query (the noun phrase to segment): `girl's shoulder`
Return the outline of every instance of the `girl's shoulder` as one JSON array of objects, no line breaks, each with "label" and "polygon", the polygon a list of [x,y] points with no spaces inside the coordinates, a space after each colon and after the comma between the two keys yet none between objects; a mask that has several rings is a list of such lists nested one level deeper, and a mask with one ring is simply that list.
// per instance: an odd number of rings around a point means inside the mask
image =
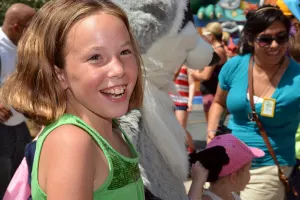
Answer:
[{"label": "girl's shoulder", "polygon": [[70,144],[74,142],[75,146],[77,143],[77,142],[82,143],[90,141],[92,141],[92,140],[88,133],[83,129],[75,125],[71,124],[64,124],[54,128],[53,130],[49,130],[45,129],[41,132],[37,140],[38,142],[41,140],[46,140],[47,138],[47,143],[52,142],[54,143],[63,141]]},{"label": "girl's shoulder", "polygon": [[[33,168],[33,187],[37,190],[37,184],[44,192],[47,188],[47,184],[52,184],[53,190],[57,191],[59,194],[68,195],[72,198],[76,196],[83,196],[86,191],[84,188],[73,193],[69,191],[74,190],[75,186],[82,185],[88,185],[91,187],[95,177],[96,168],[104,171],[107,167],[107,163],[103,160],[98,159],[95,163],[96,152],[97,147],[93,140],[86,131],[72,124],[63,124],[53,130],[41,134],[37,141],[36,151]],[[45,172],[38,175],[41,181],[37,180],[37,175],[38,171]],[[101,161],[101,163],[97,161]]]},{"label": "girl's shoulder", "polygon": [[84,146],[93,143],[93,135],[97,135],[94,130],[79,118],[75,116],[68,114],[64,114],[66,115],[61,116],[58,120],[44,127],[43,128],[38,135],[37,143],[41,143],[44,147],[44,143],[55,144],[53,145],[58,144],[62,142],[62,141],[66,143],[66,144],[75,145],[82,145]]},{"label": "girl's shoulder", "polygon": [[[95,144],[92,138],[86,131],[74,125],[70,124],[64,124],[50,131],[42,132],[37,141],[36,147],[36,151],[39,155],[43,155],[43,157],[47,162],[52,160],[56,162],[58,166],[65,164],[80,162],[88,162],[91,160],[87,160],[86,155],[92,155],[95,150]],[[64,161],[70,159],[70,163],[65,163]]]},{"label": "girl's shoulder", "polygon": [[[69,124],[65,124],[58,127],[53,130],[49,133],[44,136],[44,138],[42,134],[38,139],[37,142],[37,148],[43,148],[44,153],[48,152],[50,156],[52,153],[56,153],[70,155],[68,154],[78,155],[84,153],[92,152],[94,144],[93,140],[86,131],[74,125]],[[81,158],[76,156],[74,159],[79,158]],[[60,151],[55,151],[58,150]]]}]

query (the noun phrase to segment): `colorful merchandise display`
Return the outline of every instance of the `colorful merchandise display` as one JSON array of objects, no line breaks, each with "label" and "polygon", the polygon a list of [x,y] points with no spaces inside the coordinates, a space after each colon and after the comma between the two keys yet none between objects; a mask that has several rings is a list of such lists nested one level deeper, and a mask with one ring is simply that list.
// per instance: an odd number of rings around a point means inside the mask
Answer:
[{"label": "colorful merchandise display", "polygon": [[247,19],[246,18],[245,16],[248,11],[257,9],[260,5],[264,4],[264,0],[214,0],[210,1],[198,0],[191,0],[191,4],[192,10],[194,14],[198,20],[211,21],[211,20],[224,21],[230,21],[243,22]]}]

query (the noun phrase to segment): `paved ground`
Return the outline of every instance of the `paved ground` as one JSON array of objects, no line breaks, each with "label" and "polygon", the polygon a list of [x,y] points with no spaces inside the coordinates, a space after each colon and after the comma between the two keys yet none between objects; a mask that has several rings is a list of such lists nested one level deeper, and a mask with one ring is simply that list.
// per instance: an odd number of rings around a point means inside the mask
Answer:
[{"label": "paved ground", "polygon": [[[191,134],[194,140],[197,150],[205,148],[206,142],[206,127],[207,127],[204,114],[203,111],[199,110],[201,111],[192,111],[189,115],[188,126],[187,128],[188,130]],[[187,191],[188,191],[190,187],[191,181],[187,181],[184,183]]]},{"label": "paved ground", "polygon": [[[197,150],[204,149],[206,144],[206,135],[207,125],[206,123],[204,114],[202,110],[198,110],[200,111],[192,111],[189,115],[188,125],[187,128],[188,130],[191,134],[194,140]],[[190,187],[191,181],[187,181],[184,183],[187,191],[188,191]]]},{"label": "paved ground", "polygon": [[197,149],[201,149],[205,148],[206,140],[206,127],[207,127],[204,114],[203,111],[192,111],[189,115],[188,126],[187,128],[188,130],[191,134],[193,138]]}]

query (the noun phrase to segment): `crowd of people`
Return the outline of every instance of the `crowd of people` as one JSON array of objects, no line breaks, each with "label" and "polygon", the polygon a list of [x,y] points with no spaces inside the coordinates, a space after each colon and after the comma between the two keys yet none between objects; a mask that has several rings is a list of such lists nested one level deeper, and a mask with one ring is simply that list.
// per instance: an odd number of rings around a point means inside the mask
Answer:
[{"label": "crowd of people", "polygon": [[[168,166],[161,148],[157,148],[157,155],[148,150],[156,148],[154,144],[149,142],[147,148],[140,148],[144,143],[139,139],[133,140],[130,132],[139,131],[138,124],[134,126],[128,125],[128,121],[143,117],[143,112],[138,116],[122,118],[142,109],[145,89],[143,62],[145,58],[140,50],[141,41],[137,41],[126,13],[119,5],[110,1],[54,0],[47,2],[37,13],[33,8],[21,3],[12,5],[6,12],[4,22],[0,31],[0,73],[1,77],[0,100],[0,198],[6,200],[18,199],[49,200],[69,199],[150,200],[233,200],[270,200],[299,199],[296,192],[300,190],[299,163],[299,137],[300,97],[296,90],[300,87],[300,28],[299,24],[300,17],[281,6],[265,5],[248,13],[235,56],[228,54],[227,46],[224,41],[222,25],[218,22],[210,23],[204,29],[202,37],[218,57],[218,62],[208,63],[200,69],[190,69],[187,63],[182,63],[173,78],[178,94],[169,92],[173,103],[174,114],[185,133],[186,145],[190,155],[191,187],[186,192],[180,175],[174,173],[174,168],[161,169],[160,166]],[[204,110],[207,122],[207,145],[204,150],[197,152],[190,134],[187,129],[188,114],[192,109],[196,81],[200,81]],[[25,122],[28,118],[41,128],[33,141]],[[224,113],[229,113],[228,132],[220,130],[219,125]],[[165,173],[161,176],[145,165],[154,165],[150,158],[166,162],[154,169]],[[288,177],[294,177],[294,182],[287,184]],[[154,175],[147,180],[143,174]],[[210,185],[203,189],[206,182]],[[180,158],[180,154],[172,156]]]}]

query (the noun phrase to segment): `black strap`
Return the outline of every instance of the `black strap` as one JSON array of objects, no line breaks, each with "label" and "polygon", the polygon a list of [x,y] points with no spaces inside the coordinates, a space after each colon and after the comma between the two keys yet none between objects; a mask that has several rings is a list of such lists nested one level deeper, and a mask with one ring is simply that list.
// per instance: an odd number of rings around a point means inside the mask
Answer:
[{"label": "black strap", "polygon": [[223,126],[225,121],[228,114],[228,112],[226,108],[225,109],[222,114],[220,119],[219,124],[221,126]]},{"label": "black strap", "polygon": [[221,45],[214,47],[214,49],[223,48],[224,48],[224,45]]}]

